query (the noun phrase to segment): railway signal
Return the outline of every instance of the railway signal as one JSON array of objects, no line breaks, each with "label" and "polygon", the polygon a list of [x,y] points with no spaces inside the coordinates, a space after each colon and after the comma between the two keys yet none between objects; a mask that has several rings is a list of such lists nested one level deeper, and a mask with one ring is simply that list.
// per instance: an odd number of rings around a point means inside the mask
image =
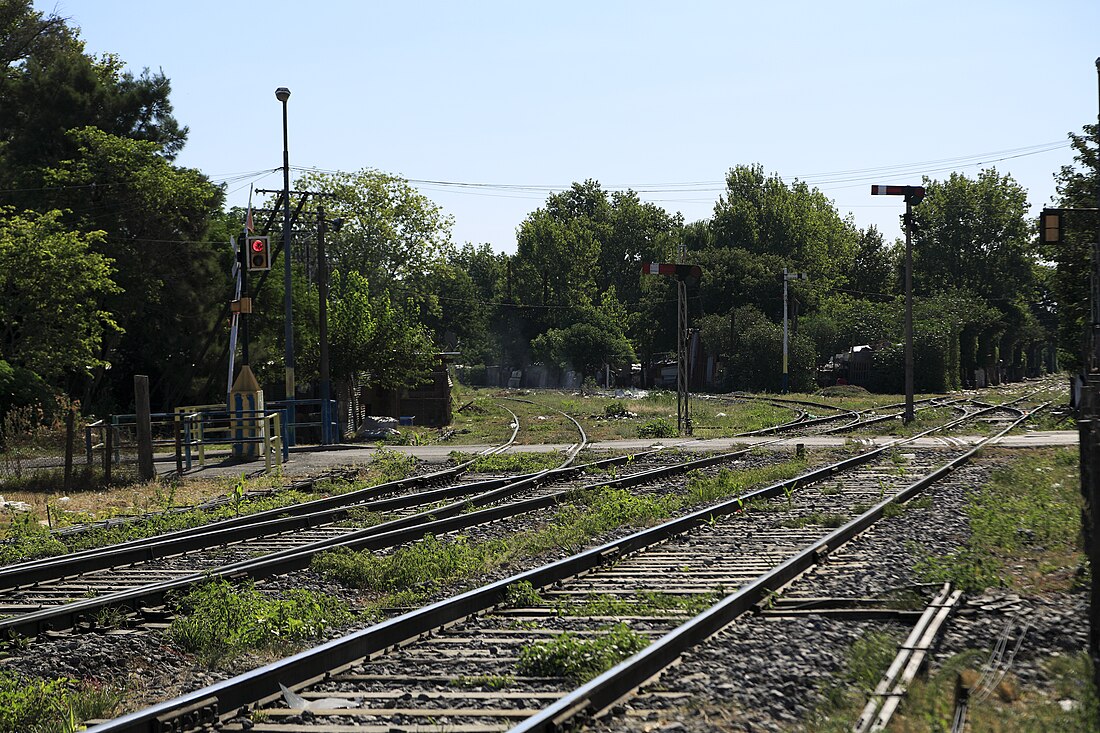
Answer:
[{"label": "railway signal", "polygon": [[246,240],[245,256],[246,260],[246,269],[250,271],[265,271],[271,269],[271,256],[269,240],[267,236],[250,235]]},{"label": "railway signal", "polygon": [[1052,244],[1064,242],[1064,236],[1062,226],[1063,209],[1044,208],[1040,215],[1040,226],[1041,242],[1045,244]]},{"label": "railway signal", "polygon": [[643,274],[670,276],[688,284],[694,284],[698,282],[701,277],[702,271],[700,266],[694,265],[671,263],[657,263],[643,262],[641,268]]},{"label": "railway signal", "polygon": [[782,388],[782,393],[788,393],[789,389],[788,354],[789,347],[788,330],[788,283],[792,281],[808,279],[807,274],[800,272],[790,272],[785,266],[782,278],[783,280],[783,325]]},{"label": "railway signal", "polygon": [[913,206],[920,204],[923,200],[926,192],[923,186],[897,185],[871,185],[871,195],[896,195],[903,196],[906,204],[906,210],[903,218],[905,225],[906,240],[905,249],[905,337],[904,360],[906,400],[903,416],[903,423],[908,424],[915,420],[913,389],[913,350],[912,301],[912,255],[911,238],[914,227]]},{"label": "railway signal", "polygon": [[[686,288],[690,285],[696,284],[702,276],[701,266],[677,263],[660,263],[642,262],[641,267],[642,275],[657,275],[673,277],[677,280],[678,308],[677,329],[677,367],[678,431],[689,436],[693,433],[689,405],[689,342],[691,337],[688,325]],[[680,257],[685,256],[685,247],[681,245]]]}]

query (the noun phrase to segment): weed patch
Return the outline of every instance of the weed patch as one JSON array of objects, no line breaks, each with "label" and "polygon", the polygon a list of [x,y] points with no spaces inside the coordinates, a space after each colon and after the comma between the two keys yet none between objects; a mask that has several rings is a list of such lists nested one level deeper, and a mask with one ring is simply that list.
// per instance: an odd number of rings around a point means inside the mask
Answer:
[{"label": "weed patch", "polygon": [[375,453],[370,465],[371,472],[379,483],[384,483],[399,480],[410,476],[415,470],[416,459],[411,455],[382,448]]},{"label": "weed patch", "polygon": [[479,456],[455,451],[450,454],[451,459],[457,463],[474,460],[470,470],[475,472],[490,473],[532,473],[559,467],[562,462],[561,454],[553,451],[549,452],[524,452]]},{"label": "weed patch", "polygon": [[718,501],[746,491],[752,486],[759,484],[770,484],[790,478],[804,471],[807,465],[806,460],[797,458],[773,465],[736,471],[722,468],[716,476],[709,476],[696,472],[690,474],[687,486],[687,494],[691,502],[703,504]]},{"label": "weed patch", "polygon": [[678,436],[677,428],[668,420],[664,418],[655,418],[644,423],[637,428],[637,436],[640,438],[668,438]]},{"label": "weed patch", "polygon": [[532,643],[520,649],[518,664],[519,670],[525,675],[541,677],[561,677],[580,683],[590,680],[625,659],[648,646],[650,640],[623,624],[602,628],[597,636],[590,638],[582,638],[567,632],[549,641]]},{"label": "weed patch", "polygon": [[1080,505],[1077,451],[1056,449],[1030,451],[994,473],[988,484],[971,494],[966,509],[972,533],[965,546],[945,558],[927,557],[917,565],[918,575],[930,582],[952,581],[971,591],[997,585],[1007,585],[1019,590],[1066,590],[1072,586],[1074,569],[1080,564]]},{"label": "weed patch", "polygon": [[817,526],[829,528],[836,528],[845,524],[848,520],[848,516],[842,514],[822,512],[813,512],[811,514],[786,520],[780,523],[780,526],[791,528],[801,528],[809,526]]},{"label": "weed patch", "polygon": [[169,627],[169,636],[184,649],[195,653],[208,662],[230,659],[243,652],[266,649],[279,649],[290,643],[316,638],[329,627],[350,622],[354,617],[342,602],[332,597],[299,589],[289,591],[285,598],[274,598],[258,592],[251,582],[237,589],[224,580],[216,580],[189,591],[177,604],[180,613]]},{"label": "weed patch", "polygon": [[[1059,731],[1089,733],[1097,731],[1097,697],[1091,681],[1091,665],[1086,653],[1051,657],[1044,665],[1043,674],[1054,695],[1043,694],[1037,689],[1018,688],[1008,703],[995,694],[979,701],[972,696],[968,714],[969,730],[993,733],[1014,733],[1018,731]],[[928,680],[916,679],[890,728],[905,733],[931,733],[949,729],[953,708],[953,689],[958,673],[967,668],[977,671],[988,655],[986,651],[972,650],[952,657]],[[1071,701],[1065,710],[1059,703],[1064,700]]]},{"label": "weed patch", "polygon": [[122,691],[118,688],[91,681],[78,681],[66,678],[51,679],[29,678],[10,671],[0,671],[0,733],[67,733],[82,729],[79,725],[86,720],[111,716],[121,701]]}]

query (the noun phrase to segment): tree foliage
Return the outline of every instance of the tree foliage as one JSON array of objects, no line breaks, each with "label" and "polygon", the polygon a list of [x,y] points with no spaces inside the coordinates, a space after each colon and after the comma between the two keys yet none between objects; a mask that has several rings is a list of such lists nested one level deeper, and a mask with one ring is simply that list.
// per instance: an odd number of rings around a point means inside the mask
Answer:
[{"label": "tree foliage", "polygon": [[124,389],[134,373],[154,374],[153,390],[166,402],[177,402],[191,392],[199,359],[197,334],[208,333],[228,292],[227,276],[231,255],[227,243],[206,239],[214,214],[222,206],[223,192],[198,171],[175,166],[158,153],[157,144],[120,137],[87,126],[69,133],[76,146],[76,156],[43,170],[43,180],[55,190],[52,201],[69,212],[65,218],[75,229],[106,232],[94,247],[114,262],[119,290],[102,302],[102,307],[112,313],[125,332],[105,342],[101,360],[119,368],[108,374],[100,371],[95,386],[107,392]]},{"label": "tree foliage", "polygon": [[413,387],[420,383],[435,363],[435,353],[427,329],[410,317],[410,309],[404,309],[387,298],[372,298],[367,279],[356,271],[334,273],[330,289],[329,328],[332,353],[331,366],[333,380],[349,383],[362,374],[366,376],[368,384],[385,388]]},{"label": "tree foliage", "polygon": [[60,213],[14,215],[10,209],[0,209],[0,359],[33,372],[48,380],[56,380],[71,372],[84,372],[100,365],[101,346],[105,335],[118,331],[111,314],[98,305],[103,297],[119,291],[111,278],[111,260],[91,250],[103,237],[103,232],[83,233],[66,229],[60,222]]},{"label": "tree foliage", "polygon": [[[1046,259],[1056,264],[1056,270],[1050,277],[1050,297],[1056,302],[1058,339],[1061,356],[1068,366],[1080,368],[1090,302],[1089,283],[1092,258],[1092,242],[1096,241],[1098,225],[1093,215],[1069,212],[1063,219],[1065,242],[1044,247],[1043,253]],[[1097,157],[1100,153],[1093,141],[1097,139],[1098,125],[1084,125],[1082,133],[1069,135],[1074,154],[1074,163],[1061,168],[1055,178],[1057,186],[1057,206],[1065,208],[1096,208],[1100,187]]]}]

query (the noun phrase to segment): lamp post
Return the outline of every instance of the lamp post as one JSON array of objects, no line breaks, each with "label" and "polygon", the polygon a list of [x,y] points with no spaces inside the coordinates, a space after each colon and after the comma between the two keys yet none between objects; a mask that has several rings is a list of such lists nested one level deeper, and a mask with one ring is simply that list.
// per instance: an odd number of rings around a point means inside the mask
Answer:
[{"label": "lamp post", "polygon": [[285,386],[285,398],[287,402],[286,432],[289,445],[294,445],[294,431],[295,413],[294,400],[296,395],[295,376],[295,363],[293,337],[291,242],[290,202],[287,102],[292,92],[286,87],[280,87],[275,90],[275,95],[282,105],[283,157],[283,245],[284,271],[284,296]]}]

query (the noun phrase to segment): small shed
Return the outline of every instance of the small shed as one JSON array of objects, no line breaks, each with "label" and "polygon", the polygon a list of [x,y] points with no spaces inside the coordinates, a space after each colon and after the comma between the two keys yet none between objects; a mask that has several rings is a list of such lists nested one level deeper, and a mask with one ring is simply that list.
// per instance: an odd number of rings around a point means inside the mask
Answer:
[{"label": "small shed", "polygon": [[457,354],[453,352],[440,353],[436,365],[430,373],[426,382],[416,387],[395,389],[366,388],[361,391],[360,398],[363,414],[391,416],[399,419],[411,417],[412,424],[435,427],[444,427],[452,422],[451,390],[452,386],[448,366]]}]

